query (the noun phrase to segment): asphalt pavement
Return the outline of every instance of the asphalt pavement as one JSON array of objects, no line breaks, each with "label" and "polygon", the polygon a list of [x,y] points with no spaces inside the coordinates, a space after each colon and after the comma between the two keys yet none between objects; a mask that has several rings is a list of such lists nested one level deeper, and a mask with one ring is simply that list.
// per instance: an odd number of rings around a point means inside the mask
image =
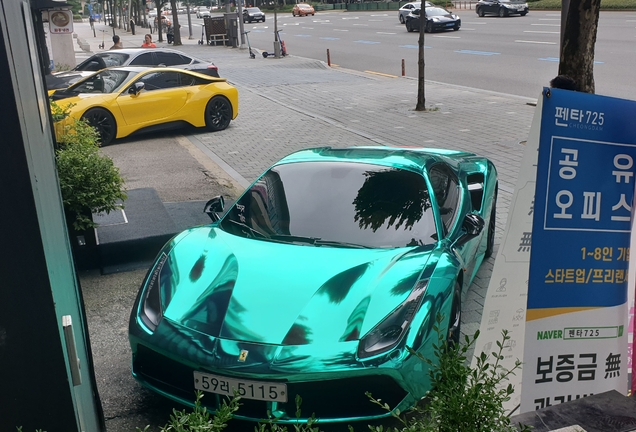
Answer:
[{"label": "asphalt pavement", "polygon": [[[117,140],[102,151],[114,159],[125,178],[128,189],[153,188],[163,203],[201,202],[220,194],[234,198],[263,171],[280,158],[299,149],[322,146],[342,147],[379,144],[408,147],[442,147],[473,152],[490,158],[496,165],[499,175],[496,248],[502,235],[534,110],[534,99],[429,81],[425,84],[427,112],[414,111],[417,94],[417,80],[412,77],[393,77],[329,67],[326,63],[297,56],[292,45],[287,45],[289,56],[278,58],[257,56],[252,60],[246,48],[199,45],[201,27],[194,28],[191,40],[184,24],[182,45],[175,49],[212,61],[219,67],[219,73],[239,89],[239,115],[225,131],[211,133],[197,128]],[[127,328],[130,308],[146,270],[142,267],[104,275],[97,271],[84,272],[80,275],[88,320],[97,381],[109,432],[127,432],[150,425],[153,430],[166,423],[174,404],[138,385],[131,376]],[[462,311],[462,332],[472,335],[479,327],[485,296],[494,260],[486,260],[465,295]],[[113,30],[102,23],[95,23],[95,37],[88,22],[74,24],[76,58],[78,62],[100,49],[102,42],[109,48]],[[140,46],[146,29],[136,27],[136,35],[116,28],[125,48]],[[173,47],[167,43],[155,41],[159,47]]]}]

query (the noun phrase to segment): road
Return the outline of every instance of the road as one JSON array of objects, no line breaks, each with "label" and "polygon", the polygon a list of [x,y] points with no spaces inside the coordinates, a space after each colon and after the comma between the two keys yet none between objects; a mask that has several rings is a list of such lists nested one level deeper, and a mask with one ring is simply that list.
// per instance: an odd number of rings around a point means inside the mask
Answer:
[{"label": "road", "polygon": [[[426,79],[528,97],[537,97],[537,89],[547,84],[558,72],[560,25],[560,11],[535,11],[524,17],[489,17],[479,18],[473,10],[457,10],[463,25],[459,32],[425,34]],[[351,69],[393,75],[401,75],[404,58],[406,76],[417,77],[417,48],[418,33],[409,33],[398,20],[396,11],[357,12],[319,11],[314,17],[293,17],[289,14],[279,14],[277,23],[290,54],[326,61],[328,49],[332,64]],[[596,94],[636,99],[636,86],[631,85],[636,62],[636,12],[601,12],[595,54],[595,70]],[[266,23],[244,24],[253,47],[269,52],[273,51],[274,14],[268,14]],[[201,20],[193,17],[193,36],[200,37]],[[188,30],[185,24],[181,32],[187,38]]]}]

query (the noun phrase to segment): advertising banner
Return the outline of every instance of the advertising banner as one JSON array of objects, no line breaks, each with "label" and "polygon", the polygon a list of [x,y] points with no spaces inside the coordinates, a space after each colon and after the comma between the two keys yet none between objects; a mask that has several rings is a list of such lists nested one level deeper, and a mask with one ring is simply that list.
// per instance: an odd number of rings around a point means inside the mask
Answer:
[{"label": "advertising banner", "polygon": [[[507,330],[510,337],[503,352],[504,358],[499,363],[509,370],[514,368],[516,360],[523,360],[523,356],[530,253],[530,242],[532,230],[532,210],[535,190],[536,174],[542,107],[542,100],[539,99],[529,134],[520,168],[516,186],[509,207],[505,230],[497,254],[485,299],[480,328],[480,335],[475,345],[475,355],[472,359],[472,367],[476,367],[477,356],[483,352],[489,355],[498,348],[496,343],[502,339],[502,330]],[[504,403],[504,408],[510,415],[519,414],[521,381],[521,373],[515,373],[503,385],[513,384],[515,391],[510,400]],[[499,194],[501,198],[505,191],[504,186],[499,184]]]},{"label": "advertising banner", "polygon": [[521,411],[526,412],[611,390],[627,393],[627,284],[636,152],[636,102],[584,93],[546,88],[543,92],[543,103],[532,233],[521,405]]}]

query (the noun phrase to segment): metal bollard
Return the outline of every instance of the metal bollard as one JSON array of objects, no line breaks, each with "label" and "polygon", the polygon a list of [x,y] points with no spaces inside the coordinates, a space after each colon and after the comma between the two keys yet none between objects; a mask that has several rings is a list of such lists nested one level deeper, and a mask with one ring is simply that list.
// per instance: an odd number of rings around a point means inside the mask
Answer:
[{"label": "metal bollard", "polygon": [[328,48],[327,51],[327,62],[328,66],[331,66],[330,56],[330,52]]},{"label": "metal bollard", "polygon": [[405,74],[405,61],[403,58],[401,62],[402,70],[402,75],[404,78]]}]

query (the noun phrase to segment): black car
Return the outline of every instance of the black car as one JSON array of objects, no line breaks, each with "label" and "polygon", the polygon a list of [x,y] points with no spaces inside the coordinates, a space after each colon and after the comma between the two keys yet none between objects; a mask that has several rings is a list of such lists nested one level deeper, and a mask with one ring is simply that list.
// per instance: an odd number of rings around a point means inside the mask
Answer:
[{"label": "black car", "polygon": [[265,14],[257,7],[251,7],[243,9],[243,23],[249,22],[250,23],[254,21],[260,21],[265,22]]},{"label": "black car", "polygon": [[152,67],[161,66],[182,68],[214,77],[219,77],[218,68],[211,62],[196,58],[176,50],[161,48],[146,49],[142,48],[133,48],[129,49],[117,49],[96,53],[82,62],[70,71],[53,74],[47,81],[47,88],[50,90],[68,87],[80,79],[92,73],[111,66],[145,66]]},{"label": "black car", "polygon": [[[451,29],[456,31],[460,29],[461,25],[461,19],[456,15],[441,7],[433,6],[433,7],[424,7],[426,22],[424,32],[429,32],[449,30]],[[406,28],[408,32],[420,31],[420,17],[421,9],[415,9],[406,16],[405,23]]]},{"label": "black car", "polygon": [[524,16],[528,13],[528,4],[523,0],[480,0],[476,6],[476,12],[478,16],[482,17],[488,14],[496,15],[502,17],[517,14]]}]

